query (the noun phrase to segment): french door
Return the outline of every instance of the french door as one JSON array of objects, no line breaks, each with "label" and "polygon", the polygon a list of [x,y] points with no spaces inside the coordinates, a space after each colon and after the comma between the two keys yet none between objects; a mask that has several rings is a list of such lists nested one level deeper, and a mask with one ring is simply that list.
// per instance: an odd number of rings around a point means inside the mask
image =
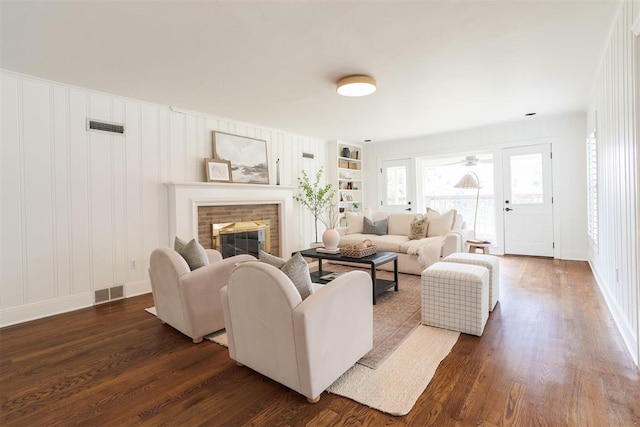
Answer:
[{"label": "french door", "polygon": [[390,212],[411,212],[415,211],[415,207],[411,199],[415,193],[414,190],[414,172],[411,159],[401,159],[399,160],[385,160],[381,162],[380,177],[380,182],[378,188],[383,189],[378,209]]},{"label": "french door", "polygon": [[554,253],[553,232],[553,212],[551,154],[551,144],[546,144],[528,146],[503,149],[504,202],[503,206],[504,226],[505,254],[514,254],[552,257]]}]

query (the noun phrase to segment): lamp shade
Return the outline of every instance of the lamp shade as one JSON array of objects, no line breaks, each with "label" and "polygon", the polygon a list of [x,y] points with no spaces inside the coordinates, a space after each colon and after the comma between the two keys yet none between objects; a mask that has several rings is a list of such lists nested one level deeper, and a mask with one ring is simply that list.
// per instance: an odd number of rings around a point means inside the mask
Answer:
[{"label": "lamp shade", "polygon": [[456,188],[473,189],[477,189],[475,208],[474,219],[474,227],[473,236],[474,242],[476,239],[476,228],[477,216],[479,197],[480,186],[479,182],[479,178],[476,173],[471,172],[464,175],[454,187]]},{"label": "lamp shade", "polygon": [[363,75],[355,75],[342,78],[337,83],[337,91],[340,95],[352,97],[366,96],[376,91],[376,81],[371,77]]},{"label": "lamp shade", "polygon": [[467,173],[462,177],[454,187],[457,188],[471,188],[476,189],[480,188],[479,183],[479,181],[476,174],[474,173]]}]

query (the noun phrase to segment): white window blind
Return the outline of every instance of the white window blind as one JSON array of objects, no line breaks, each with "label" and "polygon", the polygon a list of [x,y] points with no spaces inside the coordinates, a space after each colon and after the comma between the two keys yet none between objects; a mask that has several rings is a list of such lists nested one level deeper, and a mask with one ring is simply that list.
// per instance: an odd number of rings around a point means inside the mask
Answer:
[{"label": "white window blind", "polygon": [[598,246],[598,170],[597,147],[596,132],[594,131],[588,135],[586,142],[587,166],[588,203],[588,235],[597,252]]}]

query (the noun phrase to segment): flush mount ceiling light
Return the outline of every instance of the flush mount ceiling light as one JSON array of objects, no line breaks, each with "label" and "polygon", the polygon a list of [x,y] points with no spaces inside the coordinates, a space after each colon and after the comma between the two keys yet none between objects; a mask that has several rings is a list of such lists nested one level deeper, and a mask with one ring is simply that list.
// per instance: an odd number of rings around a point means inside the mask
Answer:
[{"label": "flush mount ceiling light", "polygon": [[340,95],[352,97],[366,96],[376,91],[376,83],[374,79],[368,76],[362,75],[355,75],[342,78],[337,83],[337,91]]}]

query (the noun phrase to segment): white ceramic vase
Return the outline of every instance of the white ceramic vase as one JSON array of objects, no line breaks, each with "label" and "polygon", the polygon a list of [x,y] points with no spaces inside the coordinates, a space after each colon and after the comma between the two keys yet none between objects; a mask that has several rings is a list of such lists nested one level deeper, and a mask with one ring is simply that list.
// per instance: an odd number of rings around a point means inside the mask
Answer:
[{"label": "white ceramic vase", "polygon": [[322,235],[322,240],[323,244],[326,249],[337,249],[340,238],[339,232],[336,229],[330,228],[324,231]]}]

